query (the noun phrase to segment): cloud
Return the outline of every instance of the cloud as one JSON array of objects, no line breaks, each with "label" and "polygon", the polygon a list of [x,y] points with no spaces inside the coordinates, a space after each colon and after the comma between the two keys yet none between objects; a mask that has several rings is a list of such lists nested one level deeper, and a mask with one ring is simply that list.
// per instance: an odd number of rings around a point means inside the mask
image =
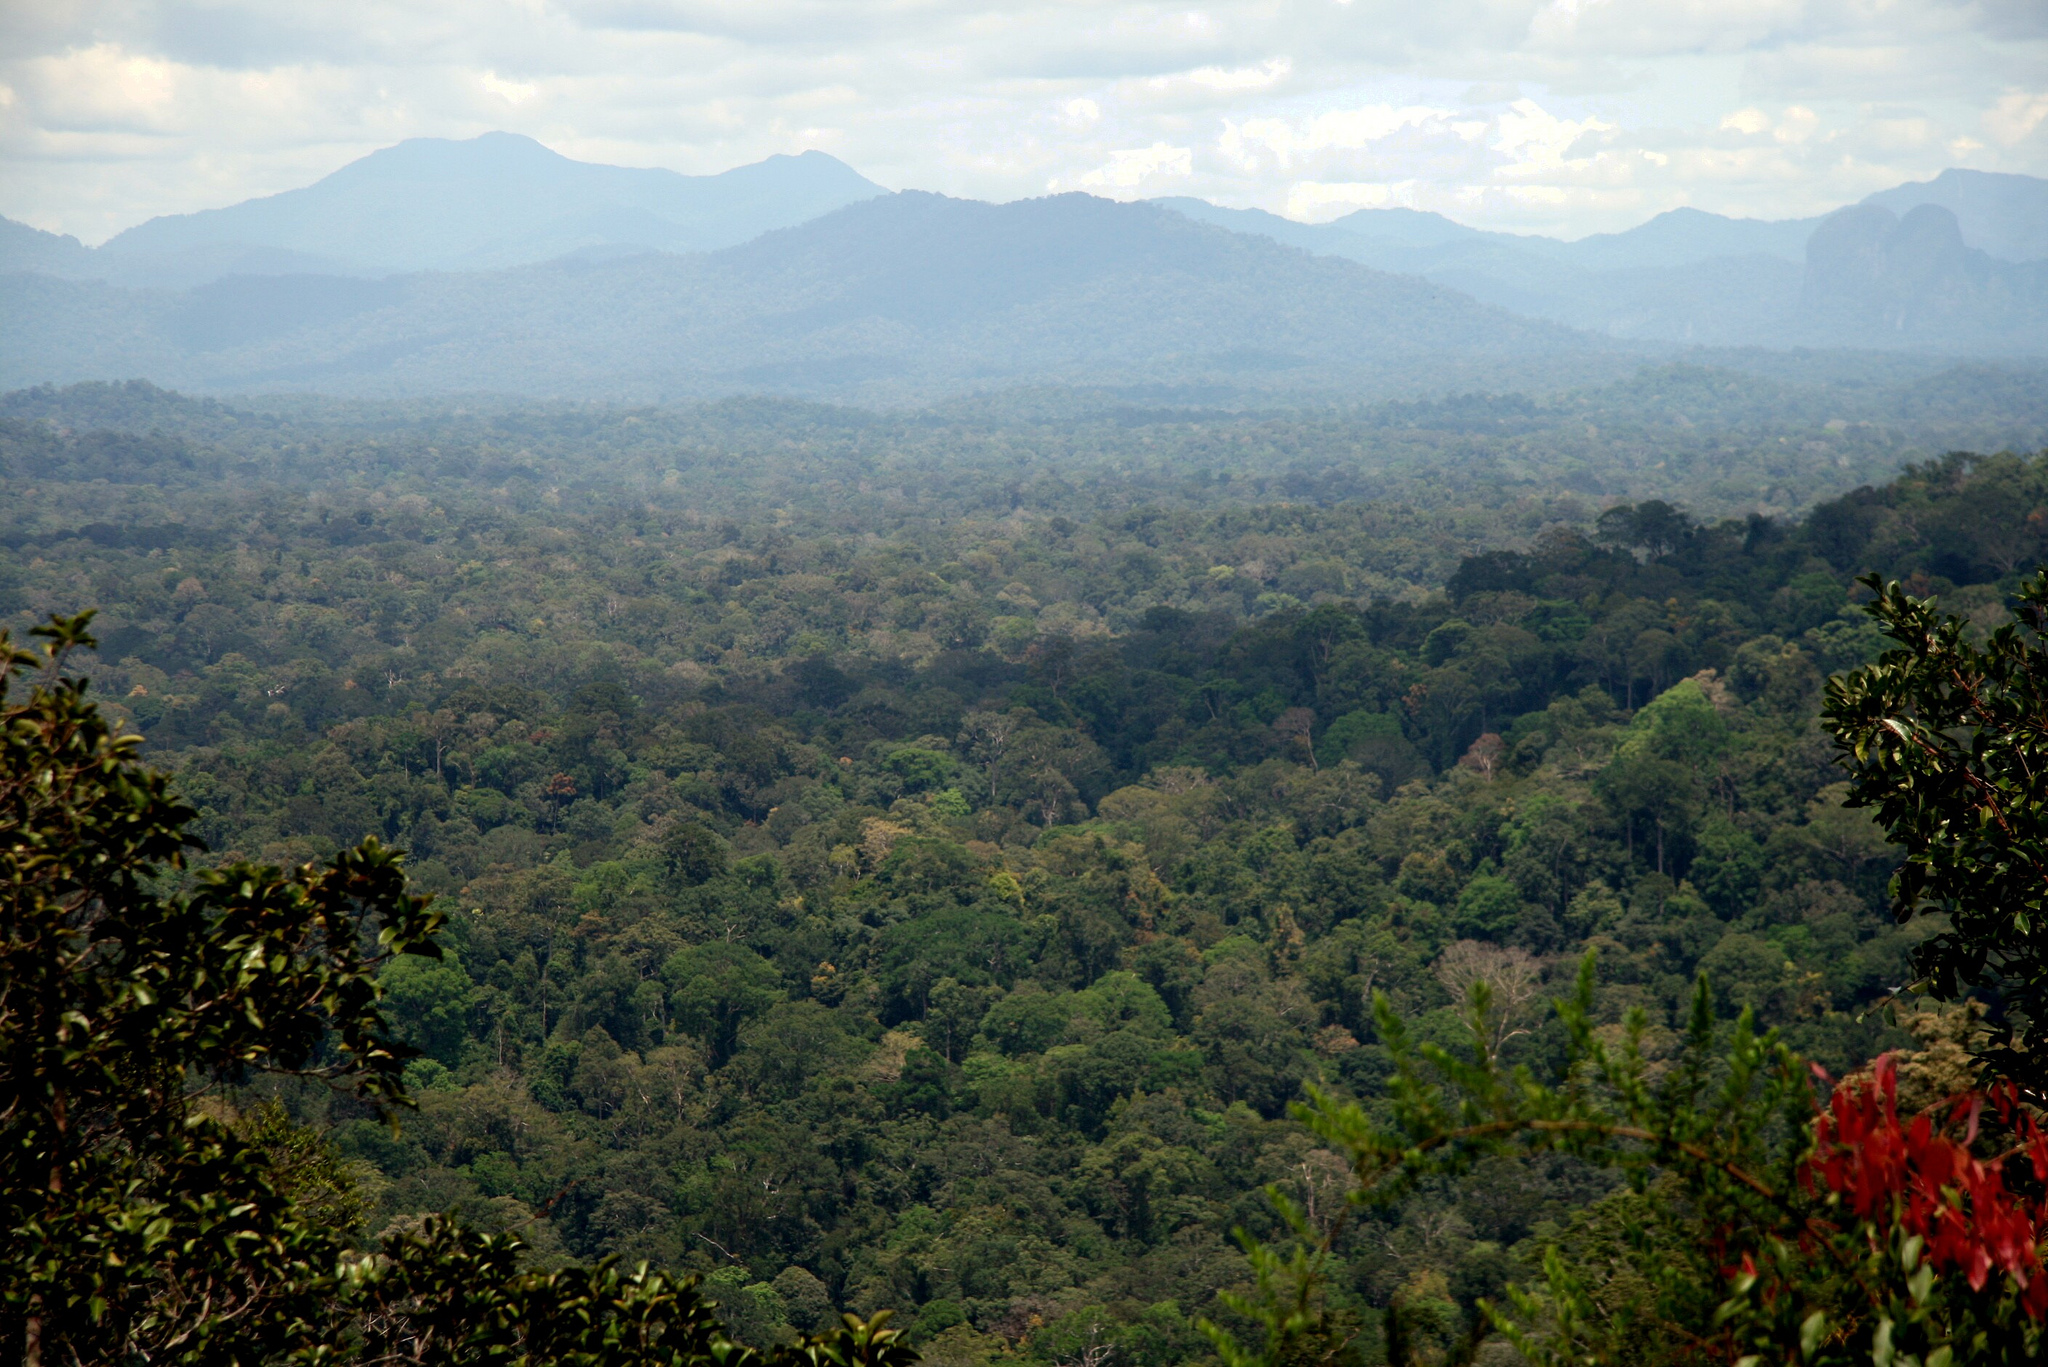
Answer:
[{"label": "cloud", "polygon": [[1152,77],[1148,83],[1156,90],[1169,90],[1180,84],[1219,94],[1239,95],[1270,90],[1287,79],[1292,70],[1292,61],[1282,55],[1254,66],[1229,69],[1213,66],[1205,66],[1178,76]]},{"label": "cloud", "polygon": [[1083,174],[1075,183],[1080,187],[1128,189],[1144,185],[1157,179],[1189,176],[1192,172],[1192,153],[1190,148],[1156,143],[1146,148],[1111,151],[1109,163]]},{"label": "cloud", "polygon": [[1812,214],[1951,164],[2048,175],[2048,7],[2035,0],[1369,0],[1274,5],[1268,0],[1106,0],[1089,6],[953,0],[366,0],[343,6],[300,0],[23,0],[0,9],[0,213],[97,240],[133,222],[301,185],[403,136],[468,137],[497,127],[528,134],[573,157],[702,173],[817,145],[884,183],[1004,200],[1059,184],[1127,198],[1170,191],[1313,217],[1376,201],[1440,208],[1477,224],[1575,234],[1621,227],[1680,204],[1772,217]]},{"label": "cloud", "polygon": [[1250,119],[1241,124],[1226,121],[1217,145],[1222,156],[1247,172],[1254,172],[1269,164],[1282,172],[1325,151],[1361,151],[1409,129],[1447,131],[1455,111],[1423,106],[1397,107],[1381,104],[1349,109],[1335,110],[1296,121],[1274,118]]},{"label": "cloud", "polygon": [[1795,105],[1785,109],[1780,120],[1772,131],[1774,138],[1781,143],[1795,144],[1804,143],[1818,130],[1821,121],[1818,114],[1811,109]]},{"label": "cloud", "polygon": [[507,81],[492,71],[486,71],[479,79],[479,84],[488,92],[513,105],[522,104],[531,99],[539,92],[539,84],[532,82]]},{"label": "cloud", "polygon": [[133,53],[113,44],[103,43],[26,63],[16,80],[24,97],[33,102],[46,128],[57,133],[104,132],[155,132],[175,118],[182,78],[193,74],[176,64],[153,56]]},{"label": "cloud", "polygon": [[2007,147],[2015,147],[2026,141],[2048,122],[2048,93],[2031,93],[2015,91],[2004,94],[1984,117],[1984,126],[1999,143]]},{"label": "cloud", "polygon": [[1498,120],[1496,138],[1490,145],[1508,158],[1501,171],[1510,177],[1525,178],[1562,171],[1573,165],[1584,165],[1590,158],[1572,155],[1590,135],[1614,132],[1616,125],[1596,117],[1574,120],[1552,115],[1532,99],[1517,99]]}]

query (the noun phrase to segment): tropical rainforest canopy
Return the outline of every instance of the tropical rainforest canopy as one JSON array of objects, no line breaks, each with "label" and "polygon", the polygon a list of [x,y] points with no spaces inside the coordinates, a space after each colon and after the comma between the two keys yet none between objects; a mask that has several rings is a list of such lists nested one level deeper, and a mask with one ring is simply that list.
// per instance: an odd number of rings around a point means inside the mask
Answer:
[{"label": "tropical rainforest canopy", "polygon": [[[203,845],[162,876],[167,897],[231,866],[325,865],[368,835],[396,850],[441,952],[370,963],[391,1037],[383,1090],[224,1069],[206,1110],[235,1142],[295,1154],[336,1249],[446,1229],[517,1235],[538,1270],[613,1257],[697,1277],[725,1335],[763,1348],[886,1308],[927,1360],[1166,1367],[1219,1352],[1197,1320],[1252,1335],[1260,1256],[1232,1237],[1325,1244],[1317,1306],[1347,1361],[1444,1361],[1510,1350],[1477,1303],[1575,1294],[1544,1269],[1569,1249],[1591,1310],[1619,1324],[1647,1304],[1645,1209],[1695,1200],[1568,1145],[1467,1153],[1367,1205],[1345,1203],[1368,1144],[1342,1125],[1414,1123],[1418,1085],[1557,1085],[1632,1038],[1645,1087],[1693,1069],[1766,1069],[1780,1044],[1839,1078],[1900,1049],[1902,1088],[1969,1087],[1977,1036],[2019,1020],[1990,980],[1971,1009],[1911,1011],[1916,950],[1946,922],[1890,914],[1901,847],[1860,807],[1821,714],[1825,678],[1870,664],[1888,644],[1862,573],[1938,598],[1965,640],[2013,621],[2012,593],[2048,552],[2048,457],[1944,454],[1889,429],[1792,425],[1744,382],[1678,369],[1634,382],[1696,416],[1603,431],[1597,403],[1473,399],[1324,418],[1104,409],[885,417],[764,403],[671,412],[237,409],[126,385],[11,395],[0,431],[0,596],[14,629],[91,606],[97,651],[72,650],[104,718],[133,729]],[[1770,1104],[1814,1114],[1805,1081]],[[355,1057],[307,1042],[296,1065]]]}]

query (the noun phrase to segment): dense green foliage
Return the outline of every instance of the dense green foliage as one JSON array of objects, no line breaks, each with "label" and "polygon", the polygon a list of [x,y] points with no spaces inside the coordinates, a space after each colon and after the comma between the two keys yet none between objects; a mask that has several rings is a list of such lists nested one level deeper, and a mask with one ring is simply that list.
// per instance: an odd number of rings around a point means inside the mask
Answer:
[{"label": "dense green foliage", "polygon": [[[1491,1328],[1527,1362],[1549,1367],[1701,1361],[1793,1367],[2039,1362],[2048,1300],[2041,1245],[2048,1228],[2048,1136],[2009,1080],[1979,1091],[1956,1079],[1973,1012],[1924,1013],[1914,1022],[1937,1048],[1879,1057],[1867,1073],[1838,1082],[1807,1065],[1745,1010],[1718,1058],[1712,988],[1702,973],[1681,1049],[1662,1062],[1646,1058],[1647,1013],[1631,1009],[1617,1040],[1595,1026],[1595,955],[1587,954],[1573,993],[1555,1004],[1569,1043],[1551,1084],[1525,1066],[1506,1068],[1495,1045],[1495,998],[1482,982],[1468,996],[1464,1048],[1417,1041],[1383,996],[1375,998],[1377,1025],[1396,1066],[1377,1106],[1317,1093],[1295,1113],[1346,1160],[1355,1184],[1320,1217],[1277,1185],[1268,1192],[1288,1225],[1288,1252],[1248,1238],[1256,1294],[1220,1297],[1261,1329],[1251,1341],[1204,1321],[1227,1367],[1357,1361],[1358,1317],[1335,1304],[1327,1286],[1354,1217],[1488,1162],[1555,1154],[1627,1178],[1628,1188],[1543,1251],[1540,1285],[1509,1284],[1452,1354],[1466,1358]],[[1381,1317],[1390,1361],[1413,1361],[1412,1305],[1394,1299]]]},{"label": "dense green foliage", "polygon": [[[1207,415],[876,418],[744,404],[684,413],[246,414],[121,391],[11,399],[47,411],[4,432],[10,487],[0,574],[10,612],[100,604],[98,684],[144,734],[218,854],[294,864],[377,834],[450,916],[443,959],[400,961],[381,975],[421,1108],[394,1136],[345,1100],[288,1092],[281,1100],[355,1161],[370,1236],[452,1207],[483,1228],[518,1228],[543,1260],[616,1254],[702,1274],[726,1321],[752,1341],[891,1306],[931,1358],[1180,1362],[1208,1351],[1193,1322],[1251,1275],[1230,1230],[1274,1231],[1265,1182],[1328,1208],[1347,1164],[1288,1111],[1308,1081],[1376,1105],[1396,1065],[1368,1002],[1383,990],[1425,1040],[1456,1041],[1466,986],[1492,983],[1499,1057],[1554,1071],[1570,1041],[1538,1006],[1552,964],[1598,946],[1591,1029],[1641,1007],[1652,1063],[1675,1057],[1701,970],[1717,1032],[1745,1009],[1839,1073],[1901,1037],[1861,1012],[1901,982],[1920,929],[1886,915],[1893,849],[1844,795],[1817,717],[1822,678],[1882,649],[1852,577],[1880,569],[1996,626],[2016,570],[2042,551],[2045,465],[2019,456],[1936,458],[1794,521],[1764,516],[1885,471],[1902,447],[1873,429],[1775,431],[1708,373],[1643,378],[1720,396],[1722,427],[1685,430],[1611,394],[1623,435],[1510,401],[1338,418]],[[1333,1281],[1368,1361],[1385,1353],[1374,1309],[1398,1302],[1417,1351],[1446,1351],[1478,1323],[1473,1306],[1631,1198],[1596,1168],[1554,1156],[1477,1163],[1353,1224]],[[166,436],[131,415],[98,434],[78,417],[99,402],[159,414]]]},{"label": "dense green foliage", "polygon": [[[116,734],[87,697],[88,681],[62,673],[68,653],[94,644],[84,615],[34,629],[49,647],[27,652],[0,636],[0,1094],[0,1350],[32,1367],[47,1363],[555,1364],[567,1367],[901,1367],[913,1358],[895,1330],[858,1320],[760,1353],[732,1342],[700,1294],[641,1268],[626,1276],[610,1263],[539,1271],[523,1264],[517,1236],[479,1233],[438,1218],[388,1232],[369,1253],[350,1256],[353,1183],[320,1134],[293,1123],[275,1100],[235,1117],[235,1094],[260,1075],[319,1079],[385,1117],[407,1102],[399,1071],[412,1049],[396,1040],[381,1008],[380,968],[438,956],[439,915],[405,891],[398,858],[372,841],[290,874],[240,863],[201,872],[185,896],[163,890],[198,844],[186,830],[194,813],[169,795],[164,776],[137,763],[138,737]],[[8,696],[24,674],[42,674],[19,702]]]},{"label": "dense green foliage", "polygon": [[80,619],[54,621],[47,653],[23,651],[1,636],[0,877],[7,918],[0,946],[0,1094],[7,1096],[0,1188],[7,1250],[0,1344],[26,1360],[116,1360],[130,1342],[217,1353],[224,1333],[258,1351],[290,1340],[318,1297],[304,1272],[331,1254],[323,1231],[298,1226],[268,1180],[256,1150],[195,1109],[187,1075],[234,1080],[254,1068],[315,1072],[348,1083],[378,1110],[397,1095],[403,1053],[375,1009],[374,970],[383,955],[362,953],[366,929],[388,953],[422,947],[438,921],[421,898],[407,898],[393,859],[374,844],[286,880],[238,864],[205,872],[193,896],[164,898],[151,884],[194,844],[183,828],[195,813],[168,796],[164,775],[136,771],[137,737],[114,735],[85,698],[84,680],[66,679],[17,703],[4,694],[18,673],[58,666],[66,649],[89,640]]},{"label": "dense green foliage", "polygon": [[[2040,967],[2033,921],[2041,902],[2038,772],[2048,645],[2041,636],[2048,571],[2021,582],[2013,596],[2021,617],[1976,644],[1970,623],[1871,575],[1869,611],[1894,643],[1881,658],[1828,680],[1826,721],[1855,776],[1849,802],[1873,807],[1906,856],[1892,886],[1899,916],[1945,915],[1947,925],[1915,951],[1927,974],[1912,990],[1951,1000],[1970,986],[2002,988],[2003,1025],[1984,1031],[1976,1003],[1918,1013],[1910,1022],[1931,1048],[1880,1055],[1865,1075],[1836,1082],[1740,1015],[1725,1059],[1714,1058],[1713,989],[1702,969],[1682,1051],[1660,1064],[1644,1056],[1648,1014],[1631,1008],[1617,1049],[1594,1025],[1595,953],[1583,958],[1574,994],[1556,1005],[1570,1043],[1553,1081],[1502,1061],[1504,1006],[1525,983],[1474,974],[1467,993],[1464,1049],[1417,1040],[1382,992],[1374,994],[1375,1024],[1395,1067],[1380,1096],[1364,1103],[1312,1090],[1295,1114],[1344,1159],[1352,1177],[1342,1206],[1320,1218],[1276,1184],[1268,1192],[1287,1224],[1291,1248],[1246,1238],[1257,1294],[1219,1296],[1261,1329],[1253,1342],[1204,1321],[1227,1367],[1353,1360],[1357,1324],[1327,1288],[1351,1217],[1499,1156],[1556,1153],[1626,1176],[1636,1200],[1543,1250],[1543,1287],[1506,1286],[1509,1307],[1483,1300],[1468,1348],[1488,1326],[1543,1367],[1678,1360],[1802,1364],[2038,1362],[2048,1313],[2048,1137],[2038,1119]],[[1395,1300],[1383,1312],[1389,1360],[1404,1361],[1407,1306]]]},{"label": "dense green foliage", "polygon": [[[2037,1100],[2048,1086],[2041,1050],[2048,1033],[2048,732],[2048,659],[2039,643],[2048,619],[2048,577],[2031,578],[2014,597],[2021,620],[2000,627],[1980,644],[1960,621],[1872,576],[1873,611],[1894,643],[1878,663],[1830,682],[1825,713],[1854,776],[1851,801],[1873,807],[1906,854],[1893,888],[1898,915],[1938,914],[1947,926],[1917,949],[1914,959],[1926,990],[1947,1000],[1974,989],[1996,990],[2004,1007],[2002,1046],[1990,1054],[1997,1073],[2022,1081]],[[1994,519],[1978,530],[1982,541],[1997,546],[2002,528]]]}]

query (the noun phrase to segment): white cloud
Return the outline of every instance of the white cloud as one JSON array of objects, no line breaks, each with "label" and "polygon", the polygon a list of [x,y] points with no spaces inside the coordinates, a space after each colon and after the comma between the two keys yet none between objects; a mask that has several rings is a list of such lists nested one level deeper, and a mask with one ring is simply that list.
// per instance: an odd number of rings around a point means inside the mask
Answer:
[{"label": "white cloud", "polygon": [[1588,157],[1571,155],[1588,135],[1613,132],[1617,125],[1594,117],[1575,120],[1554,116],[1530,99],[1517,99],[1498,120],[1496,140],[1490,145],[1509,159],[1501,171],[1513,177],[1531,177],[1557,172],[1589,161]]},{"label": "white cloud", "polygon": [[2026,140],[2048,120],[2048,93],[2035,94],[2015,91],[2001,96],[1995,105],[1984,117],[1984,126],[1998,142],[2007,147],[2017,146]]},{"label": "white cloud", "polygon": [[1718,125],[1719,131],[1749,138],[1757,138],[1767,135],[1780,144],[1797,144],[1805,142],[1820,126],[1820,117],[1813,109],[1795,105],[1785,108],[1776,119],[1764,110],[1753,106],[1736,111],[1724,117]]},{"label": "white cloud", "polygon": [[1386,0],[1278,5],[1269,0],[1113,0],[1061,5],[968,0],[365,0],[344,7],[308,0],[17,0],[0,14],[0,213],[97,239],[150,215],[206,207],[299,185],[404,136],[467,136],[500,127],[532,135],[572,157],[703,173],[815,144],[884,183],[1004,200],[1057,183],[1128,196],[1173,191],[1307,215],[1335,212],[1383,191],[1487,225],[1578,233],[1623,227],[1678,203],[1763,217],[1811,214],[1964,159],[1981,168],[2048,175],[2048,26],[2040,0]]},{"label": "white cloud", "polygon": [[1819,128],[1821,121],[1819,115],[1811,109],[1795,105],[1784,110],[1782,117],[1773,131],[1774,138],[1781,143],[1796,144],[1805,142]]},{"label": "white cloud", "polygon": [[1117,189],[1133,189],[1159,178],[1187,177],[1192,173],[1192,153],[1190,148],[1156,143],[1146,148],[1111,151],[1109,163],[1083,174],[1075,184],[1083,187]]},{"label": "white cloud", "polygon": [[25,63],[23,86],[48,128],[57,132],[158,130],[176,116],[181,78],[190,75],[189,69],[154,56],[134,53],[114,44],[102,43]]},{"label": "white cloud", "polygon": [[[1213,92],[1228,94],[1240,94],[1266,91],[1283,82],[1292,70],[1291,60],[1284,56],[1271,59],[1254,67],[1246,67],[1228,70],[1213,66],[1203,67],[1189,72],[1180,79],[1191,85]],[[1156,87],[1166,88],[1174,83],[1175,78],[1152,78]]]},{"label": "white cloud", "polygon": [[1319,114],[1298,121],[1278,118],[1250,119],[1241,124],[1226,121],[1217,145],[1220,155],[1245,171],[1256,171],[1268,164],[1281,171],[1288,171],[1299,161],[1330,150],[1362,150],[1408,128],[1446,128],[1455,111],[1421,106],[1395,107],[1388,103]]},{"label": "white cloud", "polygon": [[509,81],[503,79],[494,72],[487,71],[479,79],[479,84],[487,91],[513,105],[522,104],[531,99],[539,92],[537,83]]}]

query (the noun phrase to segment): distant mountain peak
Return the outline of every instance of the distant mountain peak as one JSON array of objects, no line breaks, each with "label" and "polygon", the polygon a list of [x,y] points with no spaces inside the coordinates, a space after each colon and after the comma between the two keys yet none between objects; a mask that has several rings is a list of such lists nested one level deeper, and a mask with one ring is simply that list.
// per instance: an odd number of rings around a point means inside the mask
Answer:
[{"label": "distant mountain peak", "polygon": [[2041,178],[2018,173],[1994,172],[1971,168],[1950,167],[1943,170],[1930,180],[1921,182],[1907,182],[1889,191],[1882,191],[1866,197],[1865,203],[1883,196],[1940,187],[1975,186],[2000,186],[2016,189],[2041,185]]},{"label": "distant mountain peak", "polygon": [[90,258],[91,252],[73,236],[52,233],[0,216],[0,270],[27,270],[61,274],[71,273]]},{"label": "distant mountain peak", "polygon": [[1019,384],[1183,384],[1348,394],[1414,379],[1477,389],[1525,375],[1570,379],[1610,373],[1618,349],[1554,325],[1519,319],[1437,286],[1197,224],[1159,207],[1069,193],[999,205],[915,191],[874,197],[712,254],[583,257],[488,274],[424,273],[380,282],[311,276],[231,277],[177,295],[38,282],[0,299],[0,369],[29,381],[133,373],[232,393],[275,388],[360,392],[490,392],[658,397],[764,391],[897,402]]},{"label": "distant mountain peak", "polygon": [[465,139],[413,138],[367,154],[307,186],[220,209],[156,218],[116,236],[103,248],[108,262],[126,263],[129,278],[154,266],[169,284],[195,284],[231,273],[319,272],[378,276],[430,269],[487,269],[625,249],[691,253],[729,246],[886,191],[835,158],[817,151],[780,155],[713,175],[691,176],[660,168],[617,167],[574,160],[522,134],[498,131]]},{"label": "distant mountain peak", "polygon": [[1688,206],[1671,209],[1625,231],[1570,240],[1482,231],[1427,212],[1394,208],[1361,210],[1325,224],[1298,223],[1262,211],[1225,209],[1187,198],[1154,201],[1193,220],[1441,284],[1521,315],[1550,319],[1619,337],[1768,346],[1821,341],[1859,346],[2039,351],[2048,337],[2048,273],[2015,264],[2048,259],[2048,180],[1954,169],[1927,182],[1898,186],[1828,218],[1793,220],[1735,218]]},{"label": "distant mountain peak", "polygon": [[579,164],[526,135],[503,131],[490,131],[468,139],[416,137],[371,152],[337,169],[314,184],[323,184],[341,177],[370,177],[394,174],[455,171],[472,173],[490,168],[507,169],[524,166],[556,167]]},{"label": "distant mountain peak", "polygon": [[2014,263],[2048,259],[2048,181],[2038,177],[1950,167],[1929,181],[1908,183],[1869,195],[1860,203],[1882,207],[1901,217],[1920,204],[1935,204],[1955,215],[1964,241],[1998,259]]}]

